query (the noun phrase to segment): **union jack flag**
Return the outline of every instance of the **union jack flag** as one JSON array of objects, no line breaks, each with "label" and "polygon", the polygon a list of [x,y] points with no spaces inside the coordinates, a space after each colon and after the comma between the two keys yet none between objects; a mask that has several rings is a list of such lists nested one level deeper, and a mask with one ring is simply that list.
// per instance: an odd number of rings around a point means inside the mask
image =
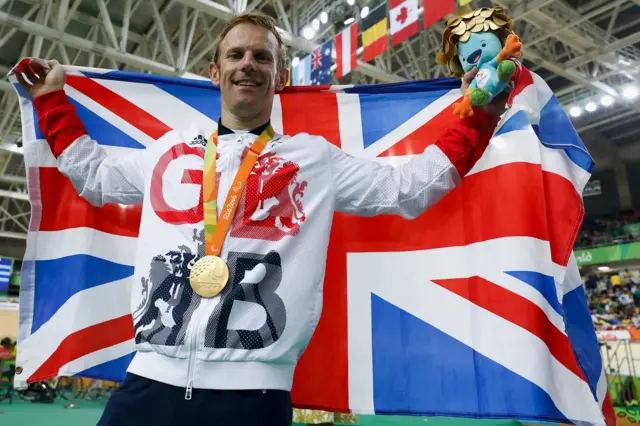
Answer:
[{"label": "union jack flag", "polygon": [[[292,396],[295,406],[346,412],[500,418],[600,425],[615,425],[598,346],[571,247],[584,214],[581,194],[594,164],[556,98],[541,78],[519,66],[508,110],[499,124],[484,155],[455,190],[414,222],[391,216],[364,218],[335,214],[327,263],[322,319],[296,371]],[[63,374],[120,381],[132,356],[133,330],[128,296],[140,216],[140,208],[111,205],[96,209],[78,196],[68,180],[61,175],[38,126],[30,97],[16,85],[20,98],[32,218],[22,275],[17,386]],[[459,79],[444,79],[383,85],[290,87],[275,97],[272,124],[277,132],[288,134],[306,132],[322,136],[352,155],[392,164],[404,162],[436,141],[455,119],[450,105],[459,99]],[[67,68],[69,74],[65,90],[93,139],[115,143],[104,148],[116,157],[148,146],[171,129],[191,124],[213,129],[220,114],[220,92],[208,82],[93,69]]]}]

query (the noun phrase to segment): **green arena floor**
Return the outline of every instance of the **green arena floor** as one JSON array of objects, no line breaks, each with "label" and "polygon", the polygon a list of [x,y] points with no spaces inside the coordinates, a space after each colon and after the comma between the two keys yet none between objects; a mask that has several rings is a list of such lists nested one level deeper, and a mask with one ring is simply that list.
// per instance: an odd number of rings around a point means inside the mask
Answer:
[{"label": "green arena floor", "polygon": [[[85,400],[75,401],[79,408],[69,409],[63,408],[71,401],[58,400],[51,404],[33,403],[21,400],[14,400],[13,406],[6,401],[0,402],[0,426],[95,426],[98,421],[106,403],[106,399],[96,401]],[[360,425],[367,426],[415,426],[419,425],[426,426],[461,426],[465,425],[478,426],[515,426],[521,423],[513,421],[472,420],[464,419],[407,417],[375,416],[360,416]]]}]

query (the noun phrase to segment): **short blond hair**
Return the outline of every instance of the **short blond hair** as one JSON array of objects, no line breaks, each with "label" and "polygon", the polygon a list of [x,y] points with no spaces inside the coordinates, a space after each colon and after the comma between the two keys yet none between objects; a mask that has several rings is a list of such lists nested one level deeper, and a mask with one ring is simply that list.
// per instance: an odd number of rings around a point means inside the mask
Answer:
[{"label": "short blond hair", "polygon": [[277,30],[275,20],[269,16],[259,13],[247,13],[236,16],[229,21],[222,30],[218,41],[215,48],[214,57],[214,61],[219,67],[219,62],[222,43],[227,34],[236,26],[242,24],[250,24],[267,30],[275,36],[278,48],[277,57],[277,68],[279,72],[285,68],[286,47],[282,37]]}]

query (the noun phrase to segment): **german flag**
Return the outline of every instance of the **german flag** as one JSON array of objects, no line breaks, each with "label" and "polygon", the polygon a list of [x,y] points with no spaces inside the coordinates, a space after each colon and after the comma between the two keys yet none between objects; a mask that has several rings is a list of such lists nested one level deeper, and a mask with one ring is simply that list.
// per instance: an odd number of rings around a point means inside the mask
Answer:
[{"label": "german flag", "polygon": [[372,10],[366,17],[361,20],[363,52],[363,60],[367,63],[387,50],[387,34],[388,20],[387,5],[385,1]]}]

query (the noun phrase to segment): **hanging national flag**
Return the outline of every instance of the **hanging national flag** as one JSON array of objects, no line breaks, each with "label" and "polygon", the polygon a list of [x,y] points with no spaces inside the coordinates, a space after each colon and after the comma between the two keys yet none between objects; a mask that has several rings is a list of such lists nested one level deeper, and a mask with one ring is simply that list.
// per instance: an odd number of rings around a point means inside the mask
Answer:
[{"label": "hanging national flag", "polygon": [[390,18],[390,23],[391,43],[393,47],[398,44],[419,32],[418,15],[418,0],[390,0],[389,4],[390,10],[389,14]]},{"label": "hanging national flag", "polygon": [[423,6],[424,10],[423,17],[424,28],[427,28],[434,24],[447,15],[455,12],[456,8],[456,0],[423,0]]},{"label": "hanging national flag", "polygon": [[332,40],[329,40],[314,50],[311,55],[311,85],[327,85],[331,84],[331,68],[332,60],[331,56],[332,52]]},{"label": "hanging national flag", "polygon": [[363,57],[364,62],[369,62],[387,50],[387,29],[388,23],[386,3],[382,3],[368,14],[362,21],[363,33],[362,31]]},{"label": "hanging national flag", "polygon": [[358,24],[355,23],[346,28],[334,38],[336,49],[336,62],[337,66],[336,73],[336,78],[339,79],[350,73],[357,65],[358,30]]},{"label": "hanging national flag", "polygon": [[300,60],[298,64],[292,68],[291,86],[300,86],[311,85],[311,55],[307,55],[307,56]]}]

